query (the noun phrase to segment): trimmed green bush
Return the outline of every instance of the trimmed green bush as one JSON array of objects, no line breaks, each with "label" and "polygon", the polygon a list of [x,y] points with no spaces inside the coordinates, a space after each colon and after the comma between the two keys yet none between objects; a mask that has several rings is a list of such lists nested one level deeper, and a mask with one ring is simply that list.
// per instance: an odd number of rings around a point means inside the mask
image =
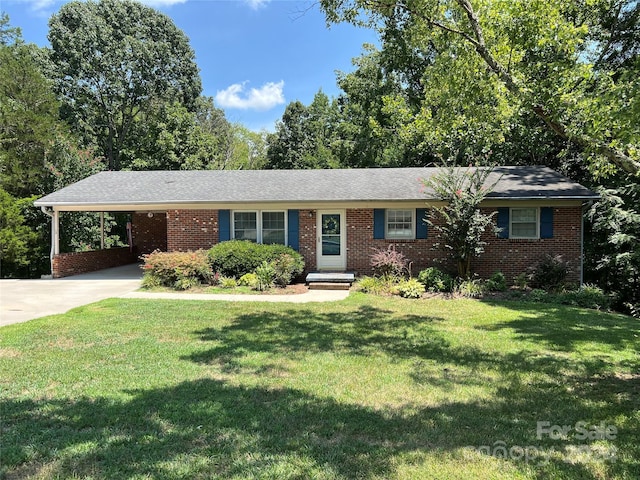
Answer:
[{"label": "trimmed green bush", "polygon": [[[273,262],[277,260],[281,270],[279,274],[281,281],[288,276],[287,284],[304,270],[304,259],[299,253],[287,246],[274,244],[268,245],[259,244],[245,240],[231,240],[214,245],[208,252],[209,260],[212,270],[226,276],[239,278],[248,273],[252,273],[264,262]],[[289,255],[291,259],[279,260],[282,255]]]},{"label": "trimmed green bush", "polygon": [[421,298],[425,291],[425,286],[417,279],[414,278],[407,280],[400,283],[397,288],[401,296],[405,298]]},{"label": "trimmed green bush", "polygon": [[210,284],[213,277],[206,250],[200,250],[193,252],[165,252],[155,251],[142,257],[144,263],[143,267],[144,273],[143,286],[148,288],[162,286],[183,290],[196,286],[202,283]]},{"label": "trimmed green bush", "polygon": [[451,292],[453,288],[454,282],[453,278],[451,276],[435,267],[430,267],[421,271],[420,271],[417,278],[425,287],[429,292]]}]

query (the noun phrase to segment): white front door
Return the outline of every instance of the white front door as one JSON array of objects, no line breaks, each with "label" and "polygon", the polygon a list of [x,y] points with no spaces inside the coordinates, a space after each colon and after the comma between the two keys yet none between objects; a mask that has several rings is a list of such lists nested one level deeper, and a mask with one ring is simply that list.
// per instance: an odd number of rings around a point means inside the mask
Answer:
[{"label": "white front door", "polygon": [[346,270],[346,233],[345,210],[324,210],[317,212],[317,266],[318,270]]}]

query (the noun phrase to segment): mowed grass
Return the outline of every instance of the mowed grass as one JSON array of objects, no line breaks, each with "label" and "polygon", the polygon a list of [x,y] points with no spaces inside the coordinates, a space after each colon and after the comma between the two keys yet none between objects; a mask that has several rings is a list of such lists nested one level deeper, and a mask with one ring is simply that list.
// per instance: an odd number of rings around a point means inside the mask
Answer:
[{"label": "mowed grass", "polygon": [[[637,478],[640,473],[640,323],[633,318],[568,307],[514,302],[490,303],[471,300],[409,300],[353,294],[344,302],[307,305],[110,299],[55,316],[0,329],[1,428],[0,475],[6,478],[159,478],[239,478],[299,479],[380,478],[451,479],[468,478]],[[538,431],[538,422],[571,427],[563,438]]]}]

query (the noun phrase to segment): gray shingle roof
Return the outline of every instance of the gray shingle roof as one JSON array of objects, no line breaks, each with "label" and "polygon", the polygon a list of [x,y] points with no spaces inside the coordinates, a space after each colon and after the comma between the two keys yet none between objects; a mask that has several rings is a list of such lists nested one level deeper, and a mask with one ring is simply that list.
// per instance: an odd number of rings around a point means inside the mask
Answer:
[{"label": "gray shingle roof", "polygon": [[[437,172],[438,168],[373,168],[368,169],[196,171],[131,171],[101,172],[39,199],[35,206],[51,206],[116,205],[193,204],[283,202],[337,202],[410,200],[423,201],[434,198],[433,192],[425,191],[421,181]],[[546,167],[522,166],[496,167],[487,181],[501,177],[490,197],[518,199],[587,199],[598,198],[595,193]]]}]

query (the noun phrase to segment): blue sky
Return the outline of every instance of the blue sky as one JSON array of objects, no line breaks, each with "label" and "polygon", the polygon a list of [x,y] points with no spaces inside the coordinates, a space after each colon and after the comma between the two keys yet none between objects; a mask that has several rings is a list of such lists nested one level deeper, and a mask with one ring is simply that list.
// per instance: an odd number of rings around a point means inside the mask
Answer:
[{"label": "blue sky", "polygon": [[[324,17],[313,0],[144,0],[143,2],[167,14],[189,38],[201,71],[204,95],[214,97],[216,105],[224,110],[229,121],[241,123],[253,130],[266,129],[272,131],[277,120],[281,118],[286,104],[297,99],[308,105],[319,88],[330,97],[339,94],[335,71],[353,71],[351,59],[360,55],[363,42],[376,43],[376,36],[373,31],[342,24],[327,28]],[[48,18],[67,2],[52,0],[0,0],[0,9],[9,15],[11,25],[21,28],[25,41],[47,46]]]}]

